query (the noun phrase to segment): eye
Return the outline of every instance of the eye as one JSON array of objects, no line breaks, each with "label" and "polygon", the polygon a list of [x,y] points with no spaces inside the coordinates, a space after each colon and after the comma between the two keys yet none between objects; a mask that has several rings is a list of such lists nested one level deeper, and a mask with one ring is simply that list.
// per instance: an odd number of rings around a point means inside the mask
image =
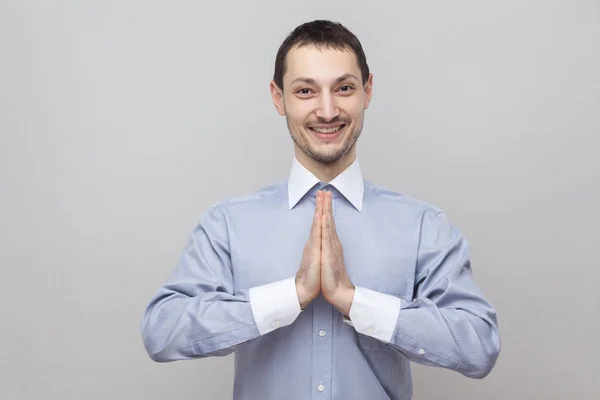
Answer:
[{"label": "eye", "polygon": [[302,96],[306,96],[311,94],[312,90],[308,88],[302,88],[298,90],[297,89],[296,93],[302,95]]},{"label": "eye", "polygon": [[354,87],[350,85],[344,85],[339,88],[339,90],[340,92],[345,93],[351,93],[354,89]]}]

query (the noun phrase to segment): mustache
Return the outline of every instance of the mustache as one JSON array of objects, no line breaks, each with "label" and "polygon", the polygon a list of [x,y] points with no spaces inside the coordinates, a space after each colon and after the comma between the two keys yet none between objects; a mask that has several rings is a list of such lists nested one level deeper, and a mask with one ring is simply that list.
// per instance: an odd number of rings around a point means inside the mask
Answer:
[{"label": "mustache", "polygon": [[322,125],[329,124],[349,124],[349,121],[345,118],[339,117],[335,117],[335,118],[328,120],[321,118],[317,118],[317,120],[315,121],[310,121],[305,125],[313,125],[324,124]]}]

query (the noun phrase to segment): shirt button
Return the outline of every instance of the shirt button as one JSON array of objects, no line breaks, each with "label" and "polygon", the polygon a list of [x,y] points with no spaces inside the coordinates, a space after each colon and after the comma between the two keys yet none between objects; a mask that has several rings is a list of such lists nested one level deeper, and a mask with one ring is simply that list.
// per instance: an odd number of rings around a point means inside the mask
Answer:
[{"label": "shirt button", "polygon": [[324,330],[320,330],[319,332],[319,336],[324,337],[326,335],[326,331]]},{"label": "shirt button", "polygon": [[276,328],[280,326],[280,323],[277,319],[275,322],[274,320],[273,326]]},{"label": "shirt button", "polygon": [[421,348],[421,349],[418,350],[418,353],[421,355],[425,354],[425,350]]},{"label": "shirt button", "polygon": [[317,387],[317,389],[319,392],[323,392],[325,388],[323,384],[319,384]]},{"label": "shirt button", "polygon": [[367,331],[367,332],[369,335],[373,335],[373,328],[369,328]]}]

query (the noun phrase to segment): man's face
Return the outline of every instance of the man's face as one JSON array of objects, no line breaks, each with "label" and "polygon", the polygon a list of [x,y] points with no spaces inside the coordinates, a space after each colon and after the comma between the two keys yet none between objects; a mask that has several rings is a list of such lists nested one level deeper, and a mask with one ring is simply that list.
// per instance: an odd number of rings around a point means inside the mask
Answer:
[{"label": "man's face", "polygon": [[337,162],[352,150],[362,130],[364,115],[364,111],[368,106],[371,95],[372,74],[369,78],[367,84],[363,87],[360,71],[355,54],[351,50],[343,51],[310,45],[291,49],[287,56],[286,65],[286,72],[283,78],[283,95],[273,83],[271,87],[274,102],[280,114],[285,115],[289,131],[297,147],[310,157],[320,163],[329,164]]}]

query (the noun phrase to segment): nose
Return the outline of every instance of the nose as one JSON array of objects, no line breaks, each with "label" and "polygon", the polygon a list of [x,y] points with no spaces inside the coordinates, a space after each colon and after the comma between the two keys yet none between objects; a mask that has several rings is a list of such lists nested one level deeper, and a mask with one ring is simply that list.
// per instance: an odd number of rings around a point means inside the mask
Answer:
[{"label": "nose", "polygon": [[333,119],[339,115],[339,109],[335,103],[335,99],[330,93],[324,92],[320,97],[320,102],[319,107],[316,112],[316,115],[320,118],[324,120],[329,121]]}]

